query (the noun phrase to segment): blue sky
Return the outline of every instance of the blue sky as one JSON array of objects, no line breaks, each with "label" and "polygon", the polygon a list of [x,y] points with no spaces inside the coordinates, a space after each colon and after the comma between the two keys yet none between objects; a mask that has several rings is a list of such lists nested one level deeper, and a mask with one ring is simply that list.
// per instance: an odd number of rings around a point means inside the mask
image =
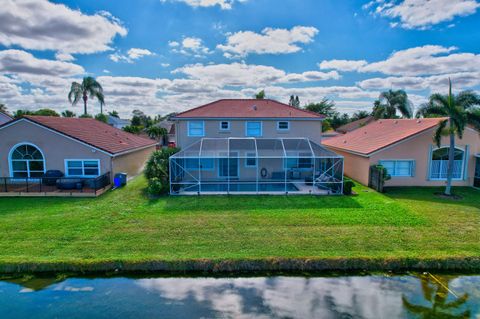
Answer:
[{"label": "blue sky", "polygon": [[[104,85],[107,110],[117,110],[127,117],[135,107],[151,115],[183,110],[220,98],[247,98],[264,88],[268,97],[287,102],[290,94],[299,95],[301,103],[316,102],[327,96],[335,101],[340,111],[370,110],[373,101],[381,91],[389,89],[405,89],[416,107],[424,101],[431,92],[446,92],[448,76],[452,78],[456,90],[480,90],[480,35],[479,2],[475,0],[376,0],[372,1],[214,0],[66,1],[26,0],[8,1],[0,10],[0,101],[10,109],[50,107],[60,111],[71,107],[66,98],[70,83],[87,75],[95,76]],[[89,109],[92,114],[98,112],[98,105],[94,102]],[[73,111],[81,113],[81,106],[76,106]]]}]

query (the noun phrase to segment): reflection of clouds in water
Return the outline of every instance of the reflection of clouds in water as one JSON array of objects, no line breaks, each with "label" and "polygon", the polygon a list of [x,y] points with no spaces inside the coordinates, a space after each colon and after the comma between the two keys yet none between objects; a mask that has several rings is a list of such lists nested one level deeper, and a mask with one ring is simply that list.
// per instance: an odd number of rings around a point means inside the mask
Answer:
[{"label": "reflection of clouds in water", "polygon": [[77,292],[90,292],[94,291],[94,287],[91,286],[77,287],[72,286],[68,285],[64,282],[65,283],[61,283],[55,286],[54,291],[58,291]]},{"label": "reflection of clouds in water", "polygon": [[165,298],[180,301],[192,298],[197,302],[207,305],[211,309],[232,317],[266,318],[271,316],[280,317],[307,318],[329,318],[343,316],[349,314],[355,318],[396,318],[402,316],[401,291],[389,285],[384,285],[385,281],[380,277],[369,277],[320,278],[273,277],[271,278],[227,278],[217,279],[213,278],[159,279],[143,279],[136,282],[142,287],[150,291],[155,291]]}]

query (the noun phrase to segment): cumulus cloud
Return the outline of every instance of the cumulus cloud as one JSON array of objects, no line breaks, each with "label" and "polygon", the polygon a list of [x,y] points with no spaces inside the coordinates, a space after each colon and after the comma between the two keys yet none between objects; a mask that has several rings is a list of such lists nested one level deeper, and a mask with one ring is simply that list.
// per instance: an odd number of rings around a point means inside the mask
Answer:
[{"label": "cumulus cloud", "polygon": [[171,41],[168,43],[171,48],[172,52],[177,53],[199,57],[205,57],[205,55],[212,53],[203,43],[202,39],[195,37],[185,37],[181,42]]},{"label": "cumulus cloud", "polygon": [[239,3],[248,1],[246,0],[161,0],[161,2],[168,2],[166,1],[175,2],[179,2],[184,3],[192,7],[209,7],[218,6],[222,9],[224,10],[228,10],[232,9],[233,4],[237,2]]},{"label": "cumulus cloud", "polygon": [[451,53],[458,49],[455,47],[445,47],[437,45],[425,45],[395,52],[385,60],[369,63],[363,60],[329,60],[323,61],[318,65],[322,69],[333,69],[342,71],[375,72],[379,72],[387,75],[406,76],[430,75],[463,72],[476,71],[480,71],[480,55],[471,53]]},{"label": "cumulus cloud", "polygon": [[318,64],[319,68],[322,69],[332,69],[340,71],[357,71],[361,69],[363,67],[368,64],[367,61],[363,60],[339,60],[336,59],[332,60],[325,60]]},{"label": "cumulus cloud", "polygon": [[8,0],[1,3],[0,10],[0,44],[8,47],[14,45],[33,50],[50,50],[57,51],[65,57],[69,54],[81,53],[86,54],[110,50],[110,44],[116,35],[125,36],[128,32],[122,25],[120,21],[107,12],[102,12],[91,15],[87,15],[78,10],[73,10],[62,4],[57,4],[44,0],[26,0],[12,1]]},{"label": "cumulus cloud", "polygon": [[116,52],[114,53],[109,55],[109,57],[112,61],[117,62],[122,62],[133,63],[134,61],[139,59],[145,56],[150,56],[155,54],[147,49],[133,48],[132,48],[128,50],[126,54],[121,54],[120,52]]},{"label": "cumulus cloud", "polygon": [[258,65],[253,65],[241,63],[232,63],[230,64],[217,64],[209,65],[197,64],[184,66],[173,71],[174,74],[182,73],[193,79],[202,81],[206,83],[214,83],[220,87],[229,86],[256,86],[267,85],[276,83],[305,82],[318,81],[332,79],[337,79],[341,76],[335,71],[329,72],[325,72],[309,71],[301,73],[287,73],[284,71],[270,66]]},{"label": "cumulus cloud", "polygon": [[364,5],[364,9],[373,9],[373,13],[382,16],[390,18],[395,21],[390,24],[394,27],[398,25],[407,29],[426,29],[434,25],[452,20],[458,16],[467,16],[475,13],[480,4],[477,0],[408,0],[398,1],[394,0],[384,1],[375,0]]},{"label": "cumulus cloud", "polygon": [[265,28],[259,34],[251,31],[241,31],[228,35],[226,44],[217,45],[217,48],[225,52],[224,55],[229,58],[236,57],[244,57],[251,53],[260,54],[284,54],[297,52],[301,50],[300,44],[306,44],[312,42],[314,37],[319,31],[314,27],[296,26],[291,29],[283,29]]},{"label": "cumulus cloud", "polygon": [[60,61],[56,61],[44,59],[39,59],[27,52],[20,50],[14,50],[6,50],[0,51],[0,72],[8,73],[40,75],[57,76],[62,77],[82,74],[86,71],[81,66],[71,63]]}]

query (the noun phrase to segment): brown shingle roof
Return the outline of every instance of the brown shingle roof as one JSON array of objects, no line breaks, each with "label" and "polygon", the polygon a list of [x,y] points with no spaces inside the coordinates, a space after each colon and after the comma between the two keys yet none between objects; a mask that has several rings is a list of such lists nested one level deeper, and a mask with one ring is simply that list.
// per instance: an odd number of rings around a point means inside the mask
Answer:
[{"label": "brown shingle roof", "polygon": [[24,118],[80,141],[112,154],[120,153],[139,148],[156,145],[156,141],[134,135],[118,129],[94,119],[82,118],[70,118],[39,116],[25,116]]},{"label": "brown shingle roof", "polygon": [[426,118],[422,119],[380,119],[355,130],[342,135],[322,140],[324,145],[349,152],[357,153],[367,155],[398,142],[432,128],[438,125],[440,121],[447,119],[445,118]]},{"label": "brown shingle roof", "polygon": [[354,130],[366,125],[367,124],[375,120],[373,116],[367,116],[367,117],[353,121],[342,126],[338,127],[336,131],[342,133],[346,133]]},{"label": "brown shingle roof", "polygon": [[301,109],[276,101],[268,99],[224,99],[194,108],[178,114],[174,117],[179,119],[186,118],[293,118],[316,119],[321,119],[325,116],[316,113]]}]

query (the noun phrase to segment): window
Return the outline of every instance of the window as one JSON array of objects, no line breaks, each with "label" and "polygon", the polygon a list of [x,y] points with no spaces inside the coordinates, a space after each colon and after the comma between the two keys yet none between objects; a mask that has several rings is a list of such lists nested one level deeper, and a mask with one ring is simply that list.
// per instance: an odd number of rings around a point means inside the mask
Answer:
[{"label": "window", "polygon": [[[313,160],[310,153],[300,153],[295,157],[288,157],[284,162],[285,169],[311,169],[313,166]],[[287,155],[290,156],[292,155]]]},{"label": "window", "polygon": [[414,161],[412,160],[383,160],[378,163],[381,165],[385,168],[390,176],[395,177],[409,177],[413,176]]},{"label": "window", "polygon": [[288,131],[289,129],[289,122],[287,121],[281,121],[277,122],[277,130],[282,131]]},{"label": "window", "polygon": [[199,170],[200,167],[202,171],[208,170],[213,170],[214,168],[214,159],[212,158],[201,158],[200,160],[197,158],[189,158],[185,159],[186,163],[185,162],[185,167],[190,170]]},{"label": "window", "polygon": [[230,129],[230,122],[228,121],[221,121],[220,124],[220,130],[223,131],[229,131]]},{"label": "window", "polygon": [[193,137],[203,137],[204,135],[204,122],[202,121],[189,121],[188,124],[188,136]]},{"label": "window", "polygon": [[233,153],[231,158],[219,158],[218,161],[219,165],[218,172],[219,177],[238,177],[239,173],[239,167],[238,163],[239,161],[238,157],[238,153],[234,152],[231,153]]},{"label": "window", "polygon": [[[449,147],[445,147],[434,150],[432,153],[431,163],[430,170],[430,178],[437,180],[446,180],[447,178],[449,150]],[[452,176],[453,179],[461,179],[463,175],[464,151],[460,149],[455,148],[454,153],[453,175]]]},{"label": "window", "polygon": [[246,122],[246,136],[251,137],[261,137],[262,135],[262,122]]},{"label": "window", "polygon": [[255,167],[257,166],[256,161],[256,153],[251,152],[247,152],[249,153],[246,153],[245,163],[245,167]]},{"label": "window", "polygon": [[100,176],[100,161],[95,159],[91,160],[65,160],[66,176],[92,177]]},{"label": "window", "polygon": [[39,148],[31,144],[22,144],[14,148],[10,155],[10,161],[11,173],[12,177],[26,178],[29,177],[42,177],[45,172],[45,161],[42,153]]}]

